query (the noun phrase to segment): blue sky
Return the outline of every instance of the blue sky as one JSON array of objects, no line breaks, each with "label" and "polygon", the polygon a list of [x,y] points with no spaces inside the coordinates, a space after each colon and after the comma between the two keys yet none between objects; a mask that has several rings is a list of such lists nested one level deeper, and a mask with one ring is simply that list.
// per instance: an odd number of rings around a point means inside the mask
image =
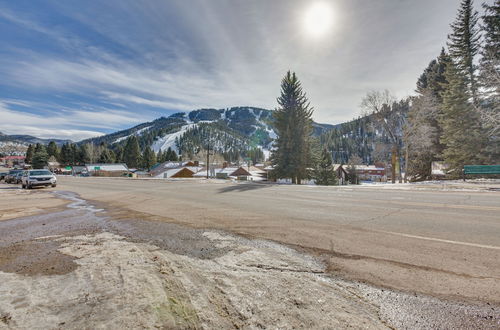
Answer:
[{"label": "blue sky", "polygon": [[0,0],[0,131],[9,134],[28,134],[48,138],[67,138],[76,140],[111,132],[176,112],[208,107],[221,108],[244,105],[274,109],[281,79],[289,68],[297,73],[315,109],[314,119],[321,122],[338,123],[358,116],[361,99],[368,91],[387,88],[399,97],[412,94],[416,80],[431,59],[437,56],[445,44],[450,24],[456,14],[459,0],[327,0],[332,12],[332,28],[319,38],[305,33],[303,22],[304,12],[316,1],[286,0],[163,0],[49,1]]}]

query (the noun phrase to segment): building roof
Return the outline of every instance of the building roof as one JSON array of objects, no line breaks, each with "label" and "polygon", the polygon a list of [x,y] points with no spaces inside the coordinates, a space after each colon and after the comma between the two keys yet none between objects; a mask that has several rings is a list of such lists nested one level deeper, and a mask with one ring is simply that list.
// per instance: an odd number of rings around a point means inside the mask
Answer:
[{"label": "building roof", "polygon": [[107,164],[97,163],[95,164],[87,164],[85,165],[88,171],[91,172],[96,171],[96,167],[98,167],[100,171],[105,171],[109,172],[118,171],[126,171],[128,172],[129,170],[126,164],[122,163],[114,164]]},{"label": "building roof", "polygon": [[229,176],[245,175],[249,176],[251,175],[247,170],[240,166],[241,167],[228,167],[216,170],[216,173],[225,173]]},{"label": "building roof", "polygon": [[373,170],[384,171],[385,171],[385,168],[377,167],[374,165],[354,165],[355,169],[359,171]]},{"label": "building roof", "polygon": [[150,171],[150,174],[154,177],[163,176],[163,172],[164,174],[167,170],[174,169],[179,169],[185,167],[194,166],[194,162],[190,161],[169,161],[155,165]]},{"label": "building roof", "polygon": [[5,161],[8,160],[23,160],[27,157],[23,156],[18,156],[10,155],[12,156],[7,156],[0,158],[1,159]]},{"label": "building roof", "polygon": [[188,171],[192,173],[193,175],[198,172],[201,168],[202,167],[190,166],[184,166],[186,167],[181,167],[170,169],[168,169],[162,172],[158,175],[156,176],[170,178],[175,175],[182,171]]}]

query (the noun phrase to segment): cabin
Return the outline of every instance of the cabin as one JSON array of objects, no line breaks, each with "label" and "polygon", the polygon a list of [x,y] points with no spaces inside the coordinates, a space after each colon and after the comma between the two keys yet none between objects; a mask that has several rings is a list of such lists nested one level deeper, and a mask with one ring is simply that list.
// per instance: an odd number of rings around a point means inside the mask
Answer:
[{"label": "cabin", "polygon": [[127,165],[123,163],[111,164],[96,163],[94,164],[85,164],[85,168],[88,173],[93,176],[116,177],[128,176],[131,172],[127,166]]},{"label": "cabin", "polygon": [[202,169],[197,161],[190,161],[178,162],[168,161],[163,163],[155,165],[149,172],[149,176],[156,178],[193,178],[194,174],[198,172]]},{"label": "cabin", "polygon": [[[227,179],[231,178],[235,179],[246,180],[253,175],[249,171],[244,168],[240,166],[241,167],[229,167],[215,168],[211,167],[209,173],[209,177],[214,177],[220,179]],[[206,177],[207,173],[206,167],[197,172],[194,176],[200,178]]]}]

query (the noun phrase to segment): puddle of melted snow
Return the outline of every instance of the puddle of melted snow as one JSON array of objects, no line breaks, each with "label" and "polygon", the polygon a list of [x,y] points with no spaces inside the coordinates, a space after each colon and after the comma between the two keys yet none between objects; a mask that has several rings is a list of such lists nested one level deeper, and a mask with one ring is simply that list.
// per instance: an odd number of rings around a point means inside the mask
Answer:
[{"label": "puddle of melted snow", "polygon": [[79,198],[77,194],[71,192],[61,191],[57,191],[53,194],[60,198],[72,201],[72,203],[68,204],[67,207],[73,209],[88,211],[93,213],[105,211],[103,209],[99,209],[90,204],[85,200],[81,198]]}]

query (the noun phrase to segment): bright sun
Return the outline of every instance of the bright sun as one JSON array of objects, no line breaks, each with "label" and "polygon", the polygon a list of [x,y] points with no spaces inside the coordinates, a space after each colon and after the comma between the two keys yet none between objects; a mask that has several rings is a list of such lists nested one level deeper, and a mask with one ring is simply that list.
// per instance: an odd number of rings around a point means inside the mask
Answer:
[{"label": "bright sun", "polygon": [[325,2],[315,2],[312,6],[308,8],[305,14],[304,20],[304,24],[306,32],[310,35],[314,37],[319,37],[325,34],[331,27],[333,23],[333,15],[331,6]]}]

